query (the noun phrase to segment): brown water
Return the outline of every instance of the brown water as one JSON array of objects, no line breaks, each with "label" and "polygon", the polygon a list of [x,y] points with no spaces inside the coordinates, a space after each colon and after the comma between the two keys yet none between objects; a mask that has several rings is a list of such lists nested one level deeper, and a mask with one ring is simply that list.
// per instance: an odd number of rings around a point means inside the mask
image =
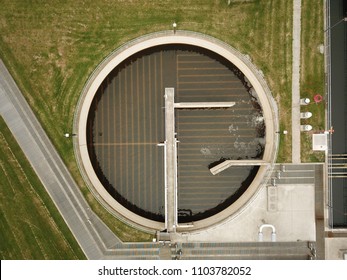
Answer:
[{"label": "brown water", "polygon": [[236,67],[217,55],[202,49],[185,45],[169,45],[150,49],[137,54],[128,59],[111,72],[100,87],[94,99],[89,113],[87,138],[90,158],[100,180],[110,194],[125,207],[138,214],[157,221],[164,221],[164,169],[163,148],[156,145],[165,140],[164,91],[165,87],[175,87],[175,102],[233,101],[237,103],[233,108],[208,110],[194,109],[177,110],[175,115],[177,138],[180,142],[178,146],[178,205],[180,222],[193,221],[208,217],[229,206],[245,191],[256,174],[258,167],[247,166],[241,167],[232,167],[215,176],[210,173],[209,169],[212,165],[227,159],[261,159],[264,150],[265,130],[262,111],[255,97],[250,94],[252,87]]}]

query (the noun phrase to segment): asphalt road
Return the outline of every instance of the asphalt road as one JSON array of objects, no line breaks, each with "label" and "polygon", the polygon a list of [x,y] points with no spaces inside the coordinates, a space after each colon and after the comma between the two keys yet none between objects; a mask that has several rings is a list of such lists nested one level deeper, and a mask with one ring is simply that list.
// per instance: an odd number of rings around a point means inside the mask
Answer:
[{"label": "asphalt road", "polygon": [[[330,25],[333,28],[330,29],[331,39],[331,109],[332,125],[334,129],[334,132],[332,136],[332,154],[347,154],[347,94],[346,96],[347,85],[347,22],[341,21],[343,17],[347,16],[343,10],[343,0],[334,1],[330,0]],[[347,226],[347,217],[345,214],[347,207],[347,178],[333,178],[332,183],[333,187],[332,192],[333,219],[332,224],[334,227]]]},{"label": "asphalt road", "polygon": [[90,209],[79,189],[53,146],[9,73],[0,59],[0,112],[5,121],[42,182],[82,249],[88,259],[104,259],[107,254],[110,258],[108,249],[121,242],[109,229]]}]

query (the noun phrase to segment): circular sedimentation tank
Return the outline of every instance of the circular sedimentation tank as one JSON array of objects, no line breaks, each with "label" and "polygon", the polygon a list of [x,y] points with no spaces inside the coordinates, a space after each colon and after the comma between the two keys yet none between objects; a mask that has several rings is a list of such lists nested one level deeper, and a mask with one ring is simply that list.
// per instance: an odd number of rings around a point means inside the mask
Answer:
[{"label": "circular sedimentation tank", "polygon": [[[175,102],[236,102],[233,107],[208,109],[194,108],[175,110],[175,131],[178,142],[177,149],[177,216],[179,224],[191,224],[186,230],[198,230],[218,223],[237,214],[248,204],[267,179],[267,174],[273,164],[277,149],[277,113],[274,101],[262,77],[247,57],[242,55],[227,45],[213,38],[197,33],[179,31],[155,33],[133,40],[115,51],[101,63],[91,76],[83,90],[75,119],[75,128],[78,133],[75,151],[84,177],[95,195],[107,208],[135,224],[160,231],[165,228],[165,176],[164,147],[160,144],[165,142],[165,88],[175,88]],[[226,160],[263,161],[264,165],[234,165],[213,176],[209,169]]]}]

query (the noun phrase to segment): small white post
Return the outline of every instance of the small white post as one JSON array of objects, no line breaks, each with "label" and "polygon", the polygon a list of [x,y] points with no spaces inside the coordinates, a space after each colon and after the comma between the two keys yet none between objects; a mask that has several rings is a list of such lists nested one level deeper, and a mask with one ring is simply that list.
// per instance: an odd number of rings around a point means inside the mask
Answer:
[{"label": "small white post", "polygon": [[174,33],[176,33],[177,23],[175,22],[172,24]]}]

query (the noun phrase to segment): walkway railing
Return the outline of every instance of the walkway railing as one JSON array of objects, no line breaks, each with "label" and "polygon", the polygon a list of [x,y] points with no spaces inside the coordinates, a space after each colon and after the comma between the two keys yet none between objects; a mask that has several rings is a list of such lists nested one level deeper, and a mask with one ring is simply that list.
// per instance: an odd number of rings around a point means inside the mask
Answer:
[{"label": "walkway railing", "polygon": [[[331,107],[331,39],[330,16],[330,0],[326,0],[326,13],[325,22],[326,26],[325,31],[325,74],[326,100],[326,130],[328,131],[332,128]],[[333,225],[333,219],[332,183],[332,176],[330,176],[332,169],[332,135],[330,132],[327,136],[327,140],[328,148],[326,151],[326,170],[325,175],[328,192],[326,193],[327,197],[328,217],[326,217],[328,220],[328,224],[331,228]]]}]

